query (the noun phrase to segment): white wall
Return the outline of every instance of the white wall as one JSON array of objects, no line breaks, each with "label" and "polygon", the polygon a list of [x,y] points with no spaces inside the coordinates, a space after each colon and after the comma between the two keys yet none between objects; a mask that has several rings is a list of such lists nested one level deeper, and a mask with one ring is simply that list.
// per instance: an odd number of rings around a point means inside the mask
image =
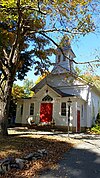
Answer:
[{"label": "white wall", "polygon": [[26,99],[25,101],[24,99],[23,108],[23,113],[22,120],[22,124],[27,124],[28,123],[27,120],[29,116],[29,113],[30,101]]},{"label": "white wall", "polygon": [[21,106],[23,103],[23,101],[18,101],[17,104],[16,114],[16,118],[15,123],[22,123],[22,119],[21,110]]},{"label": "white wall", "polygon": [[[96,118],[99,111],[99,103],[100,103],[100,97],[98,97],[98,95],[97,96],[95,92],[91,91],[91,113],[92,113],[92,121],[94,119],[96,120]],[[94,109],[93,109],[94,106]],[[93,111],[93,110],[95,110]],[[93,116],[94,115],[94,116]],[[93,118],[94,117],[94,118]]]},{"label": "white wall", "polygon": [[99,96],[92,90],[91,90],[88,95],[87,103],[88,101],[87,106],[87,127],[91,127],[92,125],[92,123],[93,125],[96,119],[97,113],[98,115],[99,108],[100,96]]},{"label": "white wall", "polygon": [[[54,103],[54,116],[56,125],[61,126],[67,126],[68,124],[68,103],[67,102],[69,98],[65,97],[64,98],[56,99],[56,101]],[[70,123],[72,126],[76,126],[76,120],[75,122],[76,118],[76,113],[75,115],[76,111],[75,104],[76,102],[71,98],[72,101],[71,108]],[[66,116],[61,116],[61,104],[62,102],[66,102]]]}]

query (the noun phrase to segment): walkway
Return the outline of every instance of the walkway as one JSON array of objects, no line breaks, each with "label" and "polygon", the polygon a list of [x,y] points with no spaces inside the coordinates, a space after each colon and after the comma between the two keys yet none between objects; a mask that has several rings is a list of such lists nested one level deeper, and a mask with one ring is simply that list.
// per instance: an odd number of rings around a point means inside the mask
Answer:
[{"label": "walkway", "polygon": [[62,160],[60,160],[56,168],[52,170],[48,170],[44,172],[41,173],[41,175],[39,175],[39,178],[100,178],[100,136],[94,136],[96,135],[91,136],[82,134],[71,134],[70,137],[73,137],[77,139],[81,139],[82,140],[81,144],[78,145],[70,150],[69,152],[65,153]]}]

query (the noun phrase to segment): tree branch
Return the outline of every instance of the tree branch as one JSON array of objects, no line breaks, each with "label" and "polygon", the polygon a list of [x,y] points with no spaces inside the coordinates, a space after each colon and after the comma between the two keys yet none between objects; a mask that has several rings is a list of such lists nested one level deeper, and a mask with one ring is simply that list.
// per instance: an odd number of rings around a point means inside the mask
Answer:
[{"label": "tree branch", "polygon": [[8,60],[8,56],[5,49],[3,47],[3,51],[6,61]]},{"label": "tree branch", "polygon": [[92,65],[89,63],[93,63],[98,62],[99,64],[100,60],[100,59],[96,60],[98,59],[94,60],[96,59],[84,62],[78,62],[75,64],[87,64]]},{"label": "tree branch", "polygon": [[75,63],[76,64],[87,64],[92,65],[90,63],[98,62],[99,64],[100,60],[100,59],[96,60],[87,61],[85,62],[76,62],[75,60],[71,59],[67,56],[65,54],[63,51],[63,49],[51,38],[45,34],[40,32],[40,34],[47,38],[52,42],[54,43],[52,44],[55,44],[60,50],[64,56],[65,57],[68,59],[70,60],[68,61],[71,61]]},{"label": "tree branch", "polygon": [[4,69],[3,70],[3,66],[0,60],[0,69],[5,77],[7,76],[7,75]]},{"label": "tree branch", "polygon": [[[81,34],[80,35],[84,33],[80,31],[81,32],[71,31],[67,29],[61,29],[53,28],[55,29],[42,30],[36,30],[38,31],[34,30],[30,30],[30,34],[35,33],[43,33],[56,32],[64,32],[75,35],[77,34]],[[31,27],[28,26],[23,26],[29,28]]]},{"label": "tree branch", "polygon": [[4,75],[3,79],[1,75],[0,80],[0,88],[3,95],[4,95],[4,87],[2,87],[3,82],[7,79],[6,78]]},{"label": "tree branch", "polygon": [[21,24],[21,17],[20,4],[20,0],[17,0],[17,5],[18,15],[18,19],[17,32],[16,36],[15,41],[12,46],[12,48],[9,56],[9,60],[12,65],[12,62],[15,62],[11,59],[13,59],[14,55],[15,52],[19,53],[19,51],[17,51],[19,46],[18,41],[19,41],[21,30],[20,32]]},{"label": "tree branch", "polygon": [[[42,11],[41,10],[39,5],[39,1],[37,5],[38,7],[39,8],[34,8],[28,5],[27,6],[25,5],[26,6],[21,6],[20,10],[22,11],[27,10],[35,11],[41,14],[46,15],[47,15],[47,13]],[[0,6],[0,11],[4,11],[8,13],[10,11],[11,13],[11,10],[15,11],[13,10],[18,10],[18,7],[14,7],[16,8],[12,7],[9,8],[5,6]]]},{"label": "tree branch", "polygon": [[5,58],[0,58],[1,62],[0,60],[0,64],[7,68],[8,69],[9,68],[8,64],[8,60],[7,62]]}]

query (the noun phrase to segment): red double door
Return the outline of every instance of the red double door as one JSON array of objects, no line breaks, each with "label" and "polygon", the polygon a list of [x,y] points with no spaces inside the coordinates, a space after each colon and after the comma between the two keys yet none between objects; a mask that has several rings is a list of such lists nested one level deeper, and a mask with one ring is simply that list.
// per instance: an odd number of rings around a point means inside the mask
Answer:
[{"label": "red double door", "polygon": [[41,103],[40,110],[40,122],[51,122],[52,120],[53,104],[51,103]]}]

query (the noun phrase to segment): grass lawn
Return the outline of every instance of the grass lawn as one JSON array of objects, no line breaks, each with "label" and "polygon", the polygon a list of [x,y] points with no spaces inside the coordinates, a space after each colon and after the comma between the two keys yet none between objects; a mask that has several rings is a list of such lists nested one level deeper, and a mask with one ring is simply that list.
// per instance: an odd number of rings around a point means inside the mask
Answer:
[{"label": "grass lawn", "polygon": [[36,177],[41,171],[45,171],[45,169],[56,169],[57,167],[57,161],[62,157],[63,153],[69,150],[78,141],[71,139],[67,137],[62,137],[58,135],[41,135],[24,132],[15,132],[10,130],[9,135],[10,136],[6,137],[5,138],[0,135],[0,159],[9,157],[10,156],[16,158],[22,158],[30,153],[36,152],[39,149],[46,149],[48,153],[47,157],[44,158],[36,161],[32,161],[25,164],[25,168],[23,170],[19,170],[13,169],[7,172],[8,173],[0,178],[4,178],[27,178]]}]

